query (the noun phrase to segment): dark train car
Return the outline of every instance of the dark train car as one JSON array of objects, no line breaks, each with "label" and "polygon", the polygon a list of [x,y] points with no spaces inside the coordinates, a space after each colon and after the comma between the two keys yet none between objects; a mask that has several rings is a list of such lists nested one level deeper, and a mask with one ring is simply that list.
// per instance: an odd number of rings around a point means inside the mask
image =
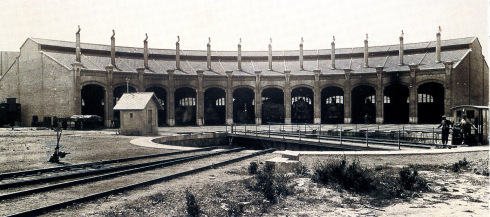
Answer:
[{"label": "dark train car", "polygon": [[[488,118],[489,106],[462,105],[451,108],[453,121],[454,121],[453,136],[452,144],[460,144],[465,143],[469,145],[489,144],[488,131]],[[469,135],[467,141],[463,141],[463,134],[462,136],[464,125],[463,127],[462,120],[465,116],[465,121],[470,124],[467,128],[469,132]],[[470,126],[473,125],[473,127]]]},{"label": "dark train car", "polygon": [[21,104],[17,103],[16,102],[16,98],[7,98],[5,102],[0,103],[0,126],[8,125],[9,126],[13,126],[17,124],[20,124],[21,116]]},{"label": "dark train car", "polygon": [[269,100],[265,100],[262,106],[262,117],[263,123],[283,123],[284,121],[284,105],[282,104],[272,102]]}]

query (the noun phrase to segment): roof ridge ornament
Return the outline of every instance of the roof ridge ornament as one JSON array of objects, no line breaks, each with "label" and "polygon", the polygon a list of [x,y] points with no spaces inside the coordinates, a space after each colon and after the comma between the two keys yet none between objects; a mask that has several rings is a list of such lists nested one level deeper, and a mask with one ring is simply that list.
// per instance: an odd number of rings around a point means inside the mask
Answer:
[{"label": "roof ridge ornament", "polygon": [[272,43],[272,38],[270,38],[270,42],[269,45],[273,44]]},{"label": "roof ridge ornament", "polygon": [[148,38],[148,36],[146,32],[145,34],[146,38],[145,38],[144,42],[147,42]]},{"label": "roof ridge ornament", "polygon": [[112,40],[115,36],[115,30],[114,29],[112,30],[113,34],[111,37]]},{"label": "roof ridge ornament", "polygon": [[175,43],[179,43],[180,42],[180,38],[181,37],[177,36],[177,42]]},{"label": "roof ridge ornament", "polygon": [[241,46],[242,40],[242,39],[243,38],[239,38],[239,44],[237,44]]},{"label": "roof ridge ornament", "polygon": [[335,42],[335,36],[333,36],[333,41],[331,42]]},{"label": "roof ridge ornament", "polygon": [[401,36],[399,37],[404,37],[404,32],[405,31],[401,30]]},{"label": "roof ridge ornament", "polygon": [[300,42],[301,46],[304,42],[304,40],[302,36],[301,39],[301,44]]},{"label": "roof ridge ornament", "polygon": [[211,38],[209,37],[208,37],[208,44],[209,46],[211,42]]},{"label": "roof ridge ornament", "polygon": [[81,30],[80,25],[78,25],[78,32],[77,30],[76,34],[79,34]]},{"label": "roof ridge ornament", "polygon": [[441,33],[442,29],[441,30],[441,26],[439,26],[438,33]]},{"label": "roof ridge ornament", "polygon": [[365,39],[367,42],[368,38],[368,33],[366,33],[366,37]]}]

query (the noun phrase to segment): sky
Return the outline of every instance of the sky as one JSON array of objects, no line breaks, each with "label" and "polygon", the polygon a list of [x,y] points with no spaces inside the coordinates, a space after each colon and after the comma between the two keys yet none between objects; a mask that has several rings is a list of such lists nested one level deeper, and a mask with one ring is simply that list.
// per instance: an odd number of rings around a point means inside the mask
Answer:
[{"label": "sky", "polygon": [[304,40],[304,50],[329,49],[332,36],[336,36],[336,48],[361,47],[368,32],[370,46],[394,44],[398,44],[400,34],[403,29],[405,43],[433,41],[440,25],[442,29],[442,39],[448,39],[477,36],[482,44],[484,55],[488,57],[489,37],[488,0],[319,0],[270,0],[235,0],[231,1],[217,0],[191,0],[167,1],[145,0],[132,1],[126,0],[0,0],[0,51],[17,51],[28,37],[75,41],[76,25],[81,25],[81,39],[82,43],[110,44],[110,38],[114,28],[117,46],[142,47],[146,32],[150,48],[174,49],[179,34],[181,49],[192,50],[205,50],[210,36],[213,50],[236,50],[240,38],[242,38],[242,50],[266,50],[271,37],[273,50],[297,50],[302,36]]}]

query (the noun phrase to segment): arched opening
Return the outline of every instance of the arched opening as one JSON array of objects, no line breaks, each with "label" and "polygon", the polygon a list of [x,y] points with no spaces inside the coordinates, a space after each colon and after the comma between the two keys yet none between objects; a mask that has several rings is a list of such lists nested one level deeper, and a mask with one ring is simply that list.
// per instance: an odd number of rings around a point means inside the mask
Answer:
[{"label": "arched opening", "polygon": [[225,124],[226,120],[226,94],[224,90],[219,88],[208,88],[204,93],[204,125],[221,125]]},{"label": "arched opening", "polygon": [[384,110],[384,123],[395,124],[405,124],[409,122],[409,104],[408,100],[409,95],[409,91],[408,87],[400,84],[393,84],[385,87],[384,92],[383,102]]},{"label": "arched opening", "polygon": [[267,88],[262,91],[262,123],[284,123],[284,95],[282,90],[278,88]]},{"label": "arched opening", "polygon": [[[113,105],[115,106],[124,93],[132,93],[137,92],[135,87],[123,85],[115,88],[114,87],[113,94]],[[119,128],[120,124],[120,111],[113,111],[114,125],[115,128]]]},{"label": "arched opening", "polygon": [[313,123],[314,115],[313,106],[314,100],[313,102],[314,96],[313,91],[309,88],[303,87],[299,87],[292,90],[291,95],[291,123]]},{"label": "arched opening", "polygon": [[437,83],[433,82],[431,82],[420,85],[417,90],[417,103],[418,123],[422,123],[431,124],[439,123],[441,120],[441,116],[444,115],[444,88],[442,84]]},{"label": "arched opening", "polygon": [[233,93],[233,122],[241,124],[251,124],[255,123],[254,95],[254,91],[249,88],[237,88]]},{"label": "arched opening", "polygon": [[90,84],[83,86],[81,90],[81,104],[82,108],[81,109],[82,115],[96,115],[102,118],[103,121],[99,124],[103,124],[105,119],[105,90],[102,86],[94,84]]},{"label": "arched opening", "polygon": [[340,87],[330,86],[332,87],[327,87],[322,90],[321,95],[321,113],[322,117],[321,119],[322,123],[329,124],[340,124],[344,122],[344,91]]},{"label": "arched opening", "polygon": [[352,90],[352,94],[351,101],[352,105],[351,109],[352,113],[352,123],[375,123],[376,117],[375,94],[375,90],[373,87],[365,85],[361,85],[356,87]]},{"label": "arched opening", "polygon": [[158,100],[161,105],[162,105],[163,109],[164,110],[158,110],[158,126],[163,126],[167,124],[166,119],[167,121],[167,109],[166,105],[167,93],[165,89],[157,86],[153,86],[146,89],[145,92],[154,92],[154,93]]},{"label": "arched opening", "polygon": [[187,87],[183,87],[175,90],[175,119],[176,125],[181,126],[192,125],[196,125],[196,103],[197,105],[196,97],[196,92],[194,89]]}]

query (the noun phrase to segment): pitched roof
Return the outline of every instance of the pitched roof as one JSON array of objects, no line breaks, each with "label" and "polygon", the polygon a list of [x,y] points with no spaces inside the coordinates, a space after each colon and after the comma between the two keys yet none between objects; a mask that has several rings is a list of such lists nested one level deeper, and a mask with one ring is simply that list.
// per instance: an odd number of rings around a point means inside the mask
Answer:
[{"label": "pitched roof", "polygon": [[159,110],[163,110],[163,108],[157,99],[153,92],[138,92],[136,93],[126,93],[122,95],[122,96],[116,104],[116,105],[113,110],[143,110],[149,102],[150,100],[154,100],[156,103]]},{"label": "pitched roof", "polygon": [[[206,76],[226,76],[225,71],[233,71],[233,75],[248,76],[254,76],[256,71],[262,71],[264,76],[281,76],[285,69],[290,70],[293,75],[303,75],[313,74],[313,70],[317,69],[321,70],[321,74],[330,74],[341,73],[345,69],[351,69],[353,73],[370,73],[375,72],[374,67],[382,66],[386,72],[397,71],[409,71],[408,64],[417,64],[422,69],[444,69],[444,62],[454,62],[455,67],[471,50],[469,45],[475,41],[477,37],[469,37],[457,39],[442,40],[441,62],[435,62],[435,41],[404,44],[404,65],[399,65],[398,51],[399,45],[369,46],[369,67],[363,67],[363,47],[349,48],[336,48],[336,69],[331,69],[330,49],[305,50],[304,71],[299,68],[299,50],[273,51],[273,70],[269,71],[267,57],[268,51],[242,51],[242,71],[237,71],[236,51],[212,51],[212,70],[207,69],[205,50],[181,50],[181,57],[180,70],[176,70],[175,49],[149,49],[149,70],[144,73],[167,74],[167,70],[175,70],[175,75],[196,75],[196,70],[204,70]],[[105,71],[104,67],[110,64],[110,45],[81,43],[82,55],[81,62],[85,70]],[[30,38],[40,45],[44,53],[55,59],[62,65],[69,66],[75,61],[75,42],[70,42],[44,39]],[[137,68],[143,67],[143,49],[127,47],[116,46],[116,66],[115,71],[136,72]]]}]

